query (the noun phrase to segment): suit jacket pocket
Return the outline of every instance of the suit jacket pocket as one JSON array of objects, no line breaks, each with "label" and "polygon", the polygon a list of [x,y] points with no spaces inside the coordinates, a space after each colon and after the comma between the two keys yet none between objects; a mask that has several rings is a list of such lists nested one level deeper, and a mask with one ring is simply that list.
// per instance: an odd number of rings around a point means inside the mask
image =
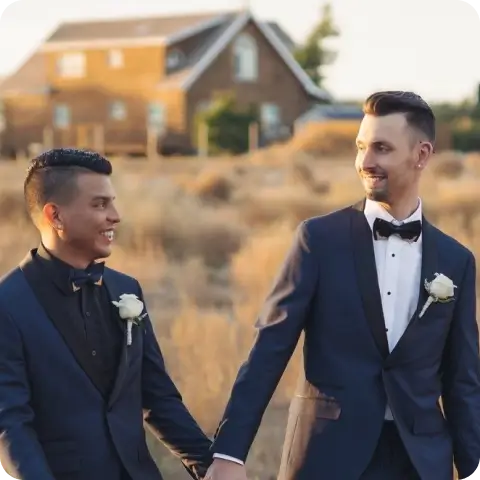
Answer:
[{"label": "suit jacket pocket", "polygon": [[285,469],[287,464],[289,471],[298,472],[316,438],[326,433],[329,428],[333,428],[341,413],[340,403],[335,399],[323,397],[304,397],[296,395],[293,399],[291,403],[284,448],[287,455],[287,460],[283,467]]},{"label": "suit jacket pocket", "polygon": [[80,471],[81,464],[81,460],[78,455],[75,442],[69,441],[50,441],[42,443],[42,447],[50,467],[54,475],[74,474]]},{"label": "suit jacket pocket", "polygon": [[316,418],[320,419],[333,420],[339,419],[341,412],[341,407],[339,402],[335,398],[327,397],[306,397],[297,395],[293,398],[290,409],[292,413],[299,415],[310,417],[313,421]]}]

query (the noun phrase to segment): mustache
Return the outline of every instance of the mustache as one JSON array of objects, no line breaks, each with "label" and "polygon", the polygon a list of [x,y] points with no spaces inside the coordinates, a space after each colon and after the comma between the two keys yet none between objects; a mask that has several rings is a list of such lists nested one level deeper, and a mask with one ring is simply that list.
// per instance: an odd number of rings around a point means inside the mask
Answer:
[{"label": "mustache", "polygon": [[386,172],[382,169],[377,167],[374,167],[370,168],[360,169],[360,174],[367,177],[370,176],[379,176],[387,178],[388,176]]}]

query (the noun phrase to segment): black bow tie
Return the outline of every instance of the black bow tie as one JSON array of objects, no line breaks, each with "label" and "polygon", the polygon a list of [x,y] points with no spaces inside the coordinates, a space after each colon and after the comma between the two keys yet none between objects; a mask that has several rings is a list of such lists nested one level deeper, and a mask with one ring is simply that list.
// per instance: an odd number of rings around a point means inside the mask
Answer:
[{"label": "black bow tie", "polygon": [[91,265],[84,270],[82,269],[72,269],[70,275],[70,280],[75,291],[79,289],[87,284],[101,285],[102,280],[104,271],[104,262],[100,263],[95,263]]},{"label": "black bow tie", "polygon": [[397,225],[380,218],[376,218],[373,227],[374,238],[378,240],[381,238],[387,238],[395,234],[401,237],[402,239],[416,242],[420,236],[422,229],[422,225],[420,220],[405,223],[401,225]]}]

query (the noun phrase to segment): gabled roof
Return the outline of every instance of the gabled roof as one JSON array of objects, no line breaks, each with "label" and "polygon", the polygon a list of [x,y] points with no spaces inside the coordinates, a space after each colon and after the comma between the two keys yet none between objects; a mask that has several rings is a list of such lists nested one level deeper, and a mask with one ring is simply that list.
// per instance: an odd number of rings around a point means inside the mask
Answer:
[{"label": "gabled roof", "polygon": [[43,54],[36,52],[29,57],[27,59],[14,74],[4,79],[0,84],[0,95],[23,93],[42,93],[47,88],[45,64]]},{"label": "gabled roof", "polygon": [[206,70],[235,37],[239,34],[249,21],[252,21],[276,51],[298,80],[303,86],[308,94],[323,101],[331,101],[332,97],[326,90],[319,88],[300,66],[293,56],[291,51],[287,47],[274,32],[267,23],[258,22],[250,11],[245,11],[236,18],[222,33],[199,60],[182,84],[182,88],[189,89],[194,83]]},{"label": "gabled roof", "polygon": [[271,29],[287,48],[289,51],[293,52],[297,45],[288,33],[277,23],[272,21],[267,21],[269,22],[265,22],[270,29]]},{"label": "gabled roof", "polygon": [[63,51],[74,46],[81,49],[93,48],[112,47],[120,42],[124,45],[155,44],[159,43],[171,45],[202,32],[210,32],[206,39],[201,41],[193,53],[189,54],[180,68],[168,72],[158,87],[165,88],[171,87],[189,89],[250,20],[259,30],[298,80],[308,94],[317,99],[328,102],[332,100],[330,94],[316,85],[299,65],[293,57],[294,42],[275,22],[260,22],[248,11],[235,11],[180,16],[64,23],[52,34],[36,53],[31,56],[12,76],[8,77],[0,87],[0,95],[22,92],[42,93],[47,88],[44,60],[44,51],[53,50]]},{"label": "gabled roof", "polygon": [[62,23],[45,42],[44,49],[51,50],[64,47],[70,44],[83,45],[87,43],[94,45],[106,41],[151,41],[155,39],[163,43],[175,42],[212,27],[218,26],[236,16],[238,12],[231,11],[229,12],[218,12],[169,16],[122,19],[113,19]]}]

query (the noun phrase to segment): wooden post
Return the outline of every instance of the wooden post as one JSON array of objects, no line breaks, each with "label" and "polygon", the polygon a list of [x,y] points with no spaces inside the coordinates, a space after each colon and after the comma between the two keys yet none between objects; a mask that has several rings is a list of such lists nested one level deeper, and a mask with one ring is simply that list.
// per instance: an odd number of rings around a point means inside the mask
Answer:
[{"label": "wooden post", "polygon": [[198,137],[198,157],[208,157],[209,147],[209,132],[208,125],[202,121],[199,126]]},{"label": "wooden post", "polygon": [[147,160],[158,160],[158,153],[157,149],[158,141],[158,132],[156,128],[152,127],[148,127],[147,132]]},{"label": "wooden post", "polygon": [[54,148],[54,135],[53,128],[49,126],[45,126],[43,130],[43,147],[44,151],[50,150]]},{"label": "wooden post", "polygon": [[104,154],[105,150],[105,130],[103,125],[101,124],[95,124],[94,129],[94,145],[95,151],[101,154]]},{"label": "wooden post", "polygon": [[258,149],[259,145],[259,127],[258,122],[252,122],[249,126],[249,151],[251,152]]}]

